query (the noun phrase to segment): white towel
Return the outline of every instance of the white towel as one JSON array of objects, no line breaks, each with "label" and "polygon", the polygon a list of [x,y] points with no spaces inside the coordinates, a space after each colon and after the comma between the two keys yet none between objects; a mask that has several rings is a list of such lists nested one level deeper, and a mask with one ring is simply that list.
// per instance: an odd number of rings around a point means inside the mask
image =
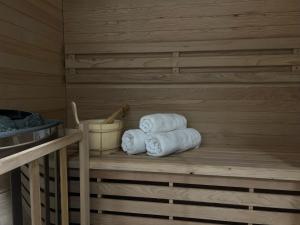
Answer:
[{"label": "white towel", "polygon": [[157,113],[159,114],[154,114],[143,116],[140,120],[139,126],[141,130],[142,130],[146,133],[166,132],[178,129],[183,129],[187,127],[187,121],[185,117],[181,115],[177,114]]},{"label": "white towel", "polygon": [[164,133],[157,133],[149,134],[145,140],[146,144],[147,154],[153,156],[163,156],[171,154],[177,152],[181,152],[190,149],[199,147],[199,146],[201,142],[201,137],[200,133],[196,130],[192,128],[185,128],[187,129],[176,130]]},{"label": "white towel", "polygon": [[129,154],[136,154],[146,152],[146,148],[145,143],[146,135],[142,130],[138,129],[131,129],[133,130],[129,130],[125,131],[122,137],[122,147],[123,151],[128,153]]}]

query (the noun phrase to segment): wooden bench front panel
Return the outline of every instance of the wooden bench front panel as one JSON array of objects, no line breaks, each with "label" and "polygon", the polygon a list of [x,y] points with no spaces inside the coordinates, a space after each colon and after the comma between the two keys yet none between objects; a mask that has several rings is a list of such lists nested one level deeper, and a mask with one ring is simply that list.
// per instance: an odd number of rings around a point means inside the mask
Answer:
[{"label": "wooden bench front panel", "polygon": [[[127,225],[148,224],[190,224],[188,225],[241,224],[295,225],[300,223],[300,182],[289,182],[253,179],[245,179],[203,176],[142,173],[134,172],[121,172],[92,170],[91,175],[90,189],[91,191],[91,218],[92,224],[111,225],[123,223]],[[79,208],[79,197],[77,196],[79,184],[73,177],[70,185],[71,199],[71,208],[75,210]],[[71,221],[77,224],[79,216],[78,212],[71,210]],[[71,176],[76,176],[76,172],[71,172]]]},{"label": "wooden bench front panel", "polygon": [[[275,180],[236,178],[210,176],[178,175],[159,173],[149,173],[91,170],[91,180],[90,184],[91,196],[91,224],[98,225],[116,225],[120,224],[129,225],[150,225],[154,224],[197,225],[237,224],[242,225],[246,224],[289,225],[298,225],[300,220],[300,182],[294,182]],[[70,223],[79,224],[79,191],[78,170],[72,169],[69,171],[70,217]],[[22,188],[23,204],[25,221],[30,221],[30,210],[27,167],[23,167],[22,172]],[[50,171],[51,180],[50,185],[51,196],[50,201],[51,215],[51,223],[55,225],[55,191],[53,179],[53,171]],[[45,197],[43,192],[44,182],[41,178],[41,199],[43,219],[46,215],[43,206]]]}]

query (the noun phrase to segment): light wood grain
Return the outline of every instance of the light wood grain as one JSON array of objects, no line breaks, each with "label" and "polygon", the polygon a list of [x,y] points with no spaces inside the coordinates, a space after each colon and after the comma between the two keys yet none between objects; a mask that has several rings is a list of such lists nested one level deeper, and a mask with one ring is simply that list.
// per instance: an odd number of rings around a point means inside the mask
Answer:
[{"label": "light wood grain", "polygon": [[59,151],[59,155],[60,165],[59,164],[60,172],[60,186],[61,206],[61,224],[64,225],[68,225],[69,223],[69,213],[68,194],[68,180],[67,167],[68,163],[67,154],[67,150],[68,149],[64,148]]},{"label": "light wood grain", "polygon": [[269,38],[267,39],[248,39],[226,40],[215,40],[199,41],[179,42],[175,42],[131,43],[89,43],[89,42],[82,44],[78,43],[78,44],[67,43],[66,48],[66,53],[70,54],[109,53],[143,53],[147,52],[151,53],[160,52],[168,52],[199,51],[242,50],[272,49],[284,49],[295,48],[299,47],[300,43],[299,38]]},{"label": "light wood grain", "polygon": [[[91,221],[94,223],[92,224],[101,225],[121,224],[128,225],[137,225],[142,224],[147,225],[151,225],[155,224],[160,225],[217,225],[219,224],[213,223],[199,222],[179,221],[172,221],[164,219],[149,218],[141,217],[135,217],[116,215],[110,215],[91,213]],[[75,224],[78,220],[79,214],[76,212],[72,212],[71,214],[72,220]]]},{"label": "light wood grain", "polygon": [[[156,203],[152,202],[130,201],[125,200],[103,199],[91,199],[91,208],[97,210],[102,210],[123,212],[145,214],[159,215],[176,216],[190,218],[195,218],[215,220],[243,222],[248,223],[257,223],[275,225],[287,224],[288,225],[296,225],[299,220],[299,215],[297,214],[284,213],[280,212],[254,211],[248,211],[248,210],[213,207],[199,206],[176,204]],[[74,206],[78,207],[78,197],[72,197],[70,202],[74,202]]]},{"label": "light wood grain", "polygon": [[31,148],[25,150],[15,154],[0,159],[0,175],[19,167],[34,160],[36,160],[46,155],[54,152],[64,147],[79,141],[82,137],[82,133],[81,132],[77,132],[77,133],[70,134],[65,136],[48,142]]},{"label": "light wood grain", "polygon": [[[0,108],[6,108],[38,112],[51,117],[59,119],[65,119],[64,116],[65,103],[61,104],[65,98],[65,92],[63,63],[64,57],[62,50],[63,44],[63,24],[62,9],[55,8],[49,4],[38,5],[36,1],[28,1],[16,0],[8,1],[0,0],[0,22],[1,26],[0,37],[0,55],[1,61],[0,70],[1,90],[10,94],[5,94],[1,93]],[[56,111],[55,114],[50,112]]]},{"label": "light wood grain", "polygon": [[[91,194],[118,196],[138,197],[145,198],[152,198],[167,199],[188,201],[205,202],[238,205],[249,205],[263,207],[295,209],[300,209],[300,197],[298,196],[288,195],[284,196],[273,194],[250,193],[244,192],[217,190],[209,190],[193,188],[167,187],[162,186],[158,187],[153,185],[125,184],[103,183],[91,183]],[[74,187],[78,186],[78,182],[71,182],[71,186]]]},{"label": "light wood grain", "polygon": [[88,123],[84,122],[80,124],[79,129],[82,131],[83,135],[82,139],[79,144],[79,148],[80,168],[80,224],[83,225],[89,225],[90,223],[90,201],[89,180],[89,146],[88,139],[89,141],[88,134],[89,134],[88,129]]},{"label": "light wood grain", "polygon": [[30,195],[31,215],[32,225],[41,225],[42,221],[41,212],[41,203],[40,188],[40,184],[39,165],[39,160],[35,160],[29,163],[29,169]]}]

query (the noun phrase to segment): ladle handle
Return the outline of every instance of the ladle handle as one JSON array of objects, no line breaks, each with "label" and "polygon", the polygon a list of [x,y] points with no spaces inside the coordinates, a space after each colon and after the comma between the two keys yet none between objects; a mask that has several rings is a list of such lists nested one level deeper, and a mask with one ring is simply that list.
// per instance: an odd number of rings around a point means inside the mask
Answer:
[{"label": "ladle handle", "polygon": [[73,101],[71,103],[73,115],[77,126],[81,125],[80,124],[80,122],[78,116],[76,103]]},{"label": "ladle handle", "polygon": [[129,109],[129,105],[127,104],[124,105],[112,114],[101,123],[105,124],[109,124],[113,123],[116,118],[121,115],[123,117],[125,114]]}]

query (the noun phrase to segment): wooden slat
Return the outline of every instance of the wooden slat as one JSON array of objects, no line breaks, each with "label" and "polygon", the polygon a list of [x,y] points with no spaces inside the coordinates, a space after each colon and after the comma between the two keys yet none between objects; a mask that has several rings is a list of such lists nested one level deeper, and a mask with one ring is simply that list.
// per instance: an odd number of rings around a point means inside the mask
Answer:
[{"label": "wooden slat", "polygon": [[2,3],[0,3],[0,20],[4,20],[21,27],[32,32],[56,41],[58,42],[62,42],[63,35],[62,37],[61,31],[59,31],[50,27],[46,26],[42,23],[34,19],[33,18],[23,14],[14,9],[13,9]]},{"label": "wooden slat", "polygon": [[[178,67],[222,67],[226,66],[230,67],[239,66],[270,66],[275,65],[279,66],[292,65],[300,65],[300,57],[296,55],[260,55],[258,56],[218,56],[196,57],[179,57],[177,63],[176,63]],[[115,58],[93,59],[92,57],[89,59],[77,59],[74,61],[66,59],[66,67],[69,68],[169,68],[173,66],[173,58],[135,58],[131,59],[121,58]]]},{"label": "wooden slat", "polygon": [[41,213],[41,206],[40,187],[40,181],[39,168],[39,164],[38,160],[36,160],[34,161],[29,163],[29,167],[30,195],[31,216],[32,221],[32,225],[41,225],[42,220]]},{"label": "wooden slat", "polygon": [[[186,188],[171,187],[147,185],[131,184],[123,184],[107,183],[91,183],[91,194],[118,196],[149,198],[168,199],[188,201],[203,202],[238,205],[250,205],[262,207],[266,207],[290,209],[300,209],[300,197],[291,195],[267,194],[255,193],[239,192],[235,191],[213,190],[190,188],[186,187]],[[78,182],[72,182],[70,187],[74,187],[78,186]]]},{"label": "wooden slat", "polygon": [[140,20],[139,19],[123,20],[113,19],[109,21],[97,20],[96,15],[93,20],[82,18],[81,22],[70,22],[66,23],[65,30],[67,34],[75,30],[80,30],[81,33],[90,33],[94,32],[101,33],[96,29],[101,28],[102,33],[129,32],[141,32],[174,31],[197,30],[199,31],[221,29],[230,29],[233,27],[264,27],[278,25],[284,25],[291,24],[299,26],[300,15],[299,12],[285,12],[279,13],[265,12],[264,14],[252,13],[235,16],[222,15],[216,16],[204,16],[200,15],[193,17],[184,17],[179,18],[169,17],[166,15],[160,18],[152,18]]},{"label": "wooden slat", "polygon": [[122,160],[118,160],[112,159],[111,160],[91,159],[90,162],[90,168],[93,169],[107,170],[136,171],[143,172],[166,173],[189,174],[215,176],[245,177],[248,178],[273,179],[289,180],[300,181],[300,171],[297,167],[288,169],[263,168],[259,168],[242,166],[223,166],[204,164],[205,165],[193,164],[189,164],[162,162],[149,162],[145,160],[136,161],[134,164],[126,159]]},{"label": "wooden slat", "polygon": [[50,141],[44,144],[39,145],[35,147],[30,148],[18,153],[0,159],[0,175],[1,175],[11,170],[21,166],[32,161],[40,158],[44,156],[60,149],[64,147],[79,141],[82,137],[81,131],[76,133],[67,135],[61,138],[56,139],[52,141]]},{"label": "wooden slat", "polygon": [[300,42],[299,38],[268,38],[264,39],[247,39],[225,40],[200,41],[180,42],[170,42],[136,43],[86,43],[82,44],[78,43],[74,44],[68,42],[65,50],[67,54],[71,54],[114,53],[124,53],[165,52],[177,52],[198,51],[243,50],[268,49],[284,49],[297,48],[300,46]]},{"label": "wooden slat", "polygon": [[0,209],[1,207],[0,214],[1,219],[0,224],[2,225],[11,224],[12,222],[12,213],[11,206],[12,208],[11,199],[11,192],[7,190],[7,191],[0,193]]},{"label": "wooden slat", "polygon": [[[181,175],[179,174],[155,173],[155,174],[147,172],[148,173],[142,172],[117,171],[97,170],[91,170],[91,177],[101,179],[109,179],[122,180],[160,182],[169,182],[185,184],[203,185],[225,187],[234,187],[247,188],[264,189],[277,190],[296,191],[300,191],[300,182],[285,181],[281,180],[257,179],[237,178],[230,177],[208,176]],[[70,172],[73,176],[78,177],[78,170],[71,170]]]},{"label": "wooden slat", "polygon": [[[169,1],[161,1],[157,0],[149,2],[145,0],[141,1],[134,1],[130,0],[124,1],[107,1],[101,2],[94,0],[87,1],[75,0],[65,0],[65,11],[68,13],[77,13],[82,12],[82,14],[87,11],[96,14],[86,15],[89,18],[93,18],[98,15],[97,19],[102,20],[108,19],[108,21],[112,20],[117,17],[124,20],[128,20],[154,18],[159,18],[163,13],[168,17],[193,17],[201,15],[211,16],[239,14],[237,15],[253,12],[259,13],[270,12],[287,12],[294,11],[300,7],[299,2],[295,0],[288,0],[284,2],[280,0],[267,0],[263,2],[255,0],[251,1],[226,0],[221,2],[216,6],[212,0],[198,1],[195,0],[187,2],[183,0]],[[80,21],[80,18],[76,18],[69,16],[67,22],[71,19]],[[131,14],[137,15],[133,18]],[[99,11],[102,13],[95,13]]]},{"label": "wooden slat", "polygon": [[[39,7],[36,0],[12,0],[10,1],[0,0],[0,50],[0,68],[0,77],[1,89],[5,94],[1,93],[0,108],[7,108],[30,111],[41,112],[53,119],[64,119],[64,114],[62,110],[66,107],[61,104],[65,97],[63,76],[63,66],[64,56],[62,51],[63,43],[63,23],[62,10],[42,3],[43,7]],[[54,14],[46,13],[50,11]]]},{"label": "wooden slat", "polygon": [[192,30],[181,30],[172,31],[166,30],[152,31],[136,32],[132,31],[128,32],[117,32],[103,33],[100,28],[97,28],[100,32],[93,33],[93,36],[89,33],[71,32],[65,34],[65,38],[66,42],[71,43],[108,42],[165,42],[188,41],[199,40],[199,41],[219,39],[244,39],[251,38],[256,39],[256,38],[283,37],[296,37],[300,35],[299,26],[298,24],[285,24],[287,25],[251,26],[247,27],[241,26],[240,27],[212,29]]},{"label": "wooden slat", "polygon": [[130,84],[134,83],[143,84],[159,84],[163,83],[168,84],[189,83],[193,84],[198,83],[284,83],[291,83],[300,82],[300,72],[219,72],[187,73],[180,73],[176,74],[172,73],[136,73],[138,74],[131,73],[121,72],[117,74],[107,73],[104,71],[100,71],[92,74],[87,73],[75,74],[66,73],[67,82],[70,84],[87,84],[91,83],[108,84],[114,83],[115,84]]},{"label": "wooden slat", "polygon": [[[215,207],[199,206],[176,204],[172,204],[148,202],[122,200],[106,199],[97,199],[91,198],[91,208],[95,210],[102,210],[118,212],[123,212],[143,214],[154,215],[162,215],[178,217],[193,218],[215,220],[233,222],[255,223],[260,224],[280,225],[284,224],[289,225],[297,225],[300,218],[299,214],[277,212],[259,211],[251,211],[240,209],[235,209]],[[72,207],[78,208],[78,197],[71,197],[71,203]]]},{"label": "wooden slat", "polygon": [[69,217],[68,194],[68,183],[67,164],[67,151],[66,147],[59,151],[59,160],[60,162],[59,166],[60,170],[60,184],[61,212],[61,224],[64,225],[69,225]]},{"label": "wooden slat", "polygon": [[[221,223],[213,223],[199,222],[179,221],[174,220],[172,221],[164,219],[160,219],[141,217],[133,216],[135,217],[116,215],[110,215],[91,213],[91,221],[93,224],[100,225],[122,224],[125,225],[151,225],[155,224],[160,225],[225,225]],[[79,214],[76,212],[72,212],[71,215],[72,220],[71,222],[77,223],[79,219]]]},{"label": "wooden slat", "polygon": [[37,60],[27,58],[20,56],[13,55],[4,53],[0,53],[0,56],[1,62],[0,66],[6,68],[10,68],[28,71],[38,72],[43,73],[43,72],[47,72],[58,75],[62,74],[62,68],[60,64],[53,63],[49,63]]},{"label": "wooden slat", "polygon": [[13,8],[18,11],[22,12],[22,13],[35,19],[36,20],[40,21],[46,25],[47,25],[56,29],[62,31],[63,24],[62,23],[62,13],[60,17],[61,18],[59,18],[52,16],[45,12],[46,9],[39,8],[27,1],[19,0],[14,0],[8,1],[4,0],[0,0],[1,3],[5,4],[10,7]]},{"label": "wooden slat", "polygon": [[84,121],[80,126],[79,128],[83,134],[82,140],[79,143],[79,147],[80,169],[80,224],[83,225],[89,225],[90,223],[90,201],[89,180],[89,145],[88,141],[89,139],[88,124]]}]

